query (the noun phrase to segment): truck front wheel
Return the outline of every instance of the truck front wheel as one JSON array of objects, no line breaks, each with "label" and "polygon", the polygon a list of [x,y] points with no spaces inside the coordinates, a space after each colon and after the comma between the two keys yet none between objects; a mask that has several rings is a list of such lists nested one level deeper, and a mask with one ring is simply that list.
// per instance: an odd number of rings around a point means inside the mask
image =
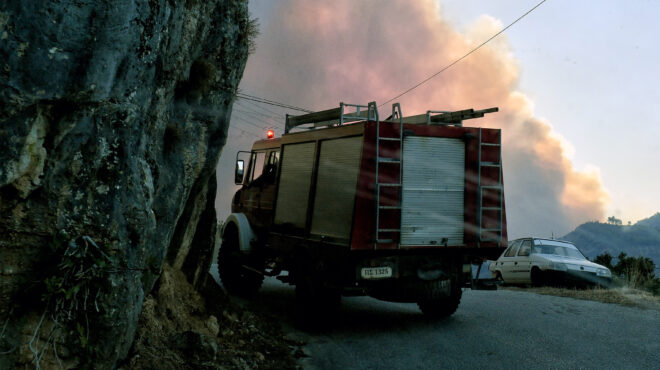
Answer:
[{"label": "truck front wheel", "polygon": [[[431,299],[423,300],[418,302],[418,306],[424,315],[433,318],[441,319],[451,316],[458,308],[462,295],[462,291],[458,284],[451,280],[450,296],[438,297]],[[429,294],[429,296],[433,296],[433,294]]]},{"label": "truck front wheel", "polygon": [[236,229],[233,228],[226,231],[218,254],[218,272],[224,288],[231,294],[247,297],[253,295],[258,291],[262,284],[264,276],[254,270],[260,271],[263,266],[260,258],[255,255],[248,255],[240,250],[238,242],[238,234]]}]

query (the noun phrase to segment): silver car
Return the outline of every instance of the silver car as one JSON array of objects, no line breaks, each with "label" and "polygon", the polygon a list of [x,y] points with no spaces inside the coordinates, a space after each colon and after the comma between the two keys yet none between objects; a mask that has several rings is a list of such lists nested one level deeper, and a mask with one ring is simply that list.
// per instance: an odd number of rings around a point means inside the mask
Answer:
[{"label": "silver car", "polygon": [[612,278],[610,270],[603,266],[587,260],[574,244],[564,241],[535,238],[522,238],[510,242],[508,247],[498,259],[490,263],[489,268],[493,277],[506,283],[542,285],[559,284],[609,286]]}]

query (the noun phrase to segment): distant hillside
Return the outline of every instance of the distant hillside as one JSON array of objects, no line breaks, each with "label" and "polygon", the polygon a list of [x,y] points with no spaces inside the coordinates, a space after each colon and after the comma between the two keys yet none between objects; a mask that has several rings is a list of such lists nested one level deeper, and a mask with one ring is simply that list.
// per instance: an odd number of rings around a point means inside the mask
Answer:
[{"label": "distant hillside", "polygon": [[660,229],[660,213],[657,213],[651,217],[647,218],[648,219],[641,220],[635,224],[635,226],[640,225],[646,226],[653,227],[657,229]]},{"label": "distant hillside", "polygon": [[581,225],[561,239],[575,243],[586,256],[591,259],[600,254],[607,252],[616,258],[620,252],[624,252],[630,256],[642,256],[651,258],[655,262],[656,267],[660,267],[660,213],[656,213],[655,215],[649,218],[642,220],[631,226],[614,225],[605,223],[593,222],[589,222]]}]

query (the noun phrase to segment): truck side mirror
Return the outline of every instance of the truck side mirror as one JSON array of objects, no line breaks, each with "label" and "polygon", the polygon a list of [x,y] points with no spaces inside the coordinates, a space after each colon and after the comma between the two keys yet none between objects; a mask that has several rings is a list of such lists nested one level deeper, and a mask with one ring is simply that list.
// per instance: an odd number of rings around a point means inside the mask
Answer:
[{"label": "truck side mirror", "polygon": [[242,160],[238,160],[236,161],[235,174],[235,185],[239,185],[243,183],[244,171],[244,161]]}]

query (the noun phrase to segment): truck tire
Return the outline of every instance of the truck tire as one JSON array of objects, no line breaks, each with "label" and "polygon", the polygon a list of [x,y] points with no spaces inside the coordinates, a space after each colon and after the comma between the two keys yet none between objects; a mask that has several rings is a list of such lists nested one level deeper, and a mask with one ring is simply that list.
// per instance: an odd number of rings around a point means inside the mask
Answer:
[{"label": "truck tire", "polygon": [[337,319],[341,300],[341,295],[339,290],[323,287],[320,285],[309,282],[307,283],[296,284],[296,326],[301,330],[313,332],[325,330],[331,326]]},{"label": "truck tire", "polygon": [[[431,291],[427,293],[427,297],[434,297],[436,298],[422,300],[417,303],[423,314],[431,318],[442,319],[451,316],[457,309],[460,303],[460,300],[462,296],[462,290],[455,281],[451,281],[451,288],[449,296],[440,296]],[[433,286],[429,286],[429,289],[433,289]]]},{"label": "truck tire", "polygon": [[295,266],[294,275],[296,299],[296,325],[301,329],[307,331],[316,331],[323,330],[330,326],[337,317],[341,301],[341,290],[330,286],[325,282],[324,278],[323,267],[317,263],[308,255],[303,253],[298,255]]},{"label": "truck tire", "polygon": [[260,259],[258,256],[250,256],[240,251],[238,240],[238,235],[235,229],[229,229],[223,236],[223,240],[218,255],[218,272],[224,288],[231,294],[239,296],[248,297],[254,295],[260,288],[264,279],[263,275],[243,267],[245,265],[253,268],[257,270],[261,270]]}]

